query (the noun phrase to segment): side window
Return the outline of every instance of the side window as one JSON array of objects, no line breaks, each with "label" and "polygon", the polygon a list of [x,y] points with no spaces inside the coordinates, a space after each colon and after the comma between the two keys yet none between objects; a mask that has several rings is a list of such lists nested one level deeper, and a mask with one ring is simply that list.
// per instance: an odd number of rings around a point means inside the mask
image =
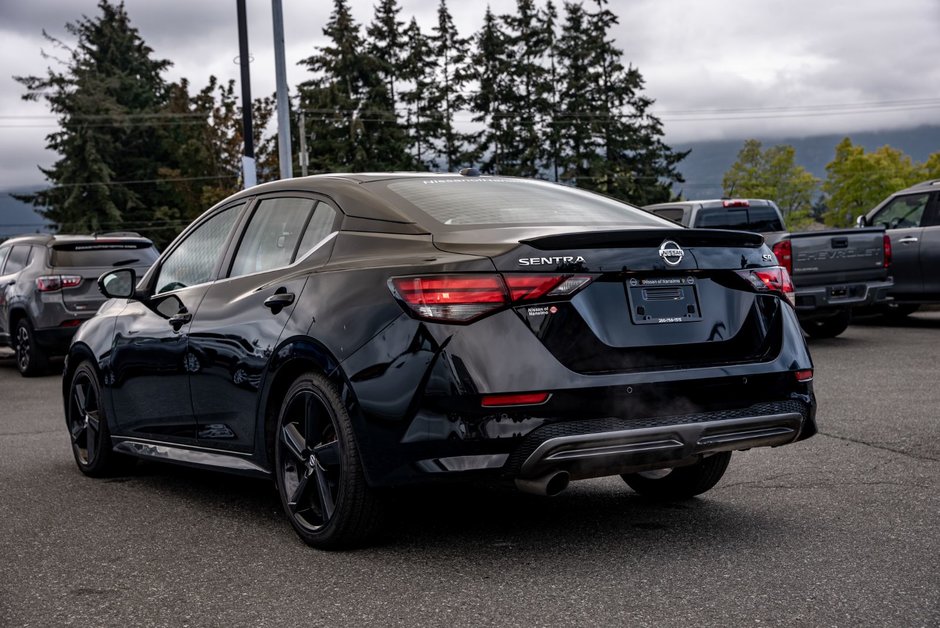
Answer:
[{"label": "side window", "polygon": [[321,202],[316,205],[314,214],[311,218],[307,226],[299,246],[295,260],[300,259],[332,232],[336,217],[336,211],[325,203]]},{"label": "side window", "polygon": [[653,210],[656,215],[667,219],[677,223],[681,224],[684,212],[682,208],[664,208]]},{"label": "side window", "polygon": [[163,261],[156,282],[156,294],[205,283],[214,279],[213,274],[220,257],[224,252],[224,245],[244,203],[220,211],[203,223],[194,231]]},{"label": "side window", "polygon": [[4,274],[3,270],[5,262],[10,250],[10,247],[0,249],[0,275]]},{"label": "side window", "polygon": [[20,271],[26,266],[28,261],[31,247],[27,245],[13,246],[4,269],[4,274],[12,274]]},{"label": "side window", "polygon": [[887,229],[898,228],[907,228],[920,226],[929,198],[929,193],[900,196],[891,201],[874,216],[873,225],[884,225]]},{"label": "side window", "polygon": [[317,201],[307,198],[273,198],[261,201],[253,214],[236,253],[229,276],[234,277],[273,269],[289,265],[294,260],[296,251],[304,229],[310,218]]}]

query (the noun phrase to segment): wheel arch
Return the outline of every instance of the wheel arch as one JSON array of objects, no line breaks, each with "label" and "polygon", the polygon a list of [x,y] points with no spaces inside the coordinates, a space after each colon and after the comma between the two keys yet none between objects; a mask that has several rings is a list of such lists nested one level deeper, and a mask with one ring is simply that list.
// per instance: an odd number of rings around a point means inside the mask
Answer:
[{"label": "wheel arch", "polygon": [[351,417],[357,405],[351,388],[338,360],[327,347],[314,339],[306,336],[296,336],[281,343],[273,355],[263,381],[257,409],[258,425],[256,454],[266,468],[273,469],[273,456],[274,434],[278,410],[284,394],[296,378],[306,372],[315,371],[321,373],[336,385]]},{"label": "wheel arch", "polygon": [[[77,342],[71,346],[65,360],[63,371],[62,384],[63,411],[67,417],[67,403],[72,377],[76,369],[83,361],[87,361],[91,362],[102,385],[102,393],[105,394],[104,389],[100,366],[97,361],[93,352],[89,346],[81,342]],[[110,417],[110,412],[105,414]]]}]

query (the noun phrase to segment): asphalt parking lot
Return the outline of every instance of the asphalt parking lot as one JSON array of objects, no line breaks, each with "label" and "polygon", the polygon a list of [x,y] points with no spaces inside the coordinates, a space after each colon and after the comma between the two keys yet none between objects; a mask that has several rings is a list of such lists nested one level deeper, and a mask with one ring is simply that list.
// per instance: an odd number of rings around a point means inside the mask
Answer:
[{"label": "asphalt parking lot", "polygon": [[0,626],[52,626],[411,625],[625,625],[687,625],[938,626],[940,616],[940,312],[928,312],[891,327],[875,322],[854,326],[838,339],[812,342],[821,435],[790,447],[735,454],[723,482],[705,496],[686,503],[654,504],[635,496],[618,478],[581,482],[554,499],[480,488],[411,491],[400,496],[387,540],[373,548],[347,553],[320,553],[301,544],[282,515],[271,483],[144,463],[130,476],[101,481],[84,478],[74,466],[61,413],[59,377],[22,380],[9,357],[0,358]]}]

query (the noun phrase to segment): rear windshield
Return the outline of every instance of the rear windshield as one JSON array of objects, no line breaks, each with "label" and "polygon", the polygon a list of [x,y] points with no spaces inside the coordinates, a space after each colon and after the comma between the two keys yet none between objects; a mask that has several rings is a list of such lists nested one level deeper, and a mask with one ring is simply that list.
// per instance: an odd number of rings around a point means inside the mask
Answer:
[{"label": "rear windshield", "polygon": [[150,266],[158,257],[157,249],[151,244],[142,242],[120,242],[98,243],[71,243],[54,247],[52,253],[51,265],[55,267],[109,267],[132,266]]},{"label": "rear windshield", "polygon": [[[522,226],[533,225],[629,225],[656,227],[676,227],[675,223],[655,216],[628,204],[573,188],[539,181],[490,178],[424,178],[375,183],[386,187],[390,195],[398,206],[407,211],[409,206],[437,223],[457,229],[469,226],[502,225]],[[425,223],[421,215],[415,215],[416,222]]]},{"label": "rear windshield", "polygon": [[784,231],[784,228],[774,208],[766,205],[748,207],[703,209],[698,214],[695,227],[751,231],[762,233]]}]

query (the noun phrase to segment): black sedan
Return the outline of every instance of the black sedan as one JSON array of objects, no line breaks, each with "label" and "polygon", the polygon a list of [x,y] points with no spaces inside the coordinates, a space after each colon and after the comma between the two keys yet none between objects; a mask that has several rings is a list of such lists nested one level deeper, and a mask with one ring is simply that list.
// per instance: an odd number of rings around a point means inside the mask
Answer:
[{"label": "black sedan", "polygon": [[212,208],[185,230],[140,280],[130,268],[104,274],[98,282],[109,301],[79,330],[69,352],[63,383],[65,414],[78,467],[91,477],[118,473],[137,457],[274,478],[289,521],[307,544],[328,549],[364,542],[377,531],[390,489],[415,482],[503,481],[529,492],[554,495],[574,480],[619,474],[633,490],[658,498],[678,499],[700,494],[718,483],[734,450],[788,444],[816,433],[811,360],[792,306],[792,284],[758,234],[683,228],[617,200],[542,181],[469,175],[325,175],[287,180],[246,189]]}]

